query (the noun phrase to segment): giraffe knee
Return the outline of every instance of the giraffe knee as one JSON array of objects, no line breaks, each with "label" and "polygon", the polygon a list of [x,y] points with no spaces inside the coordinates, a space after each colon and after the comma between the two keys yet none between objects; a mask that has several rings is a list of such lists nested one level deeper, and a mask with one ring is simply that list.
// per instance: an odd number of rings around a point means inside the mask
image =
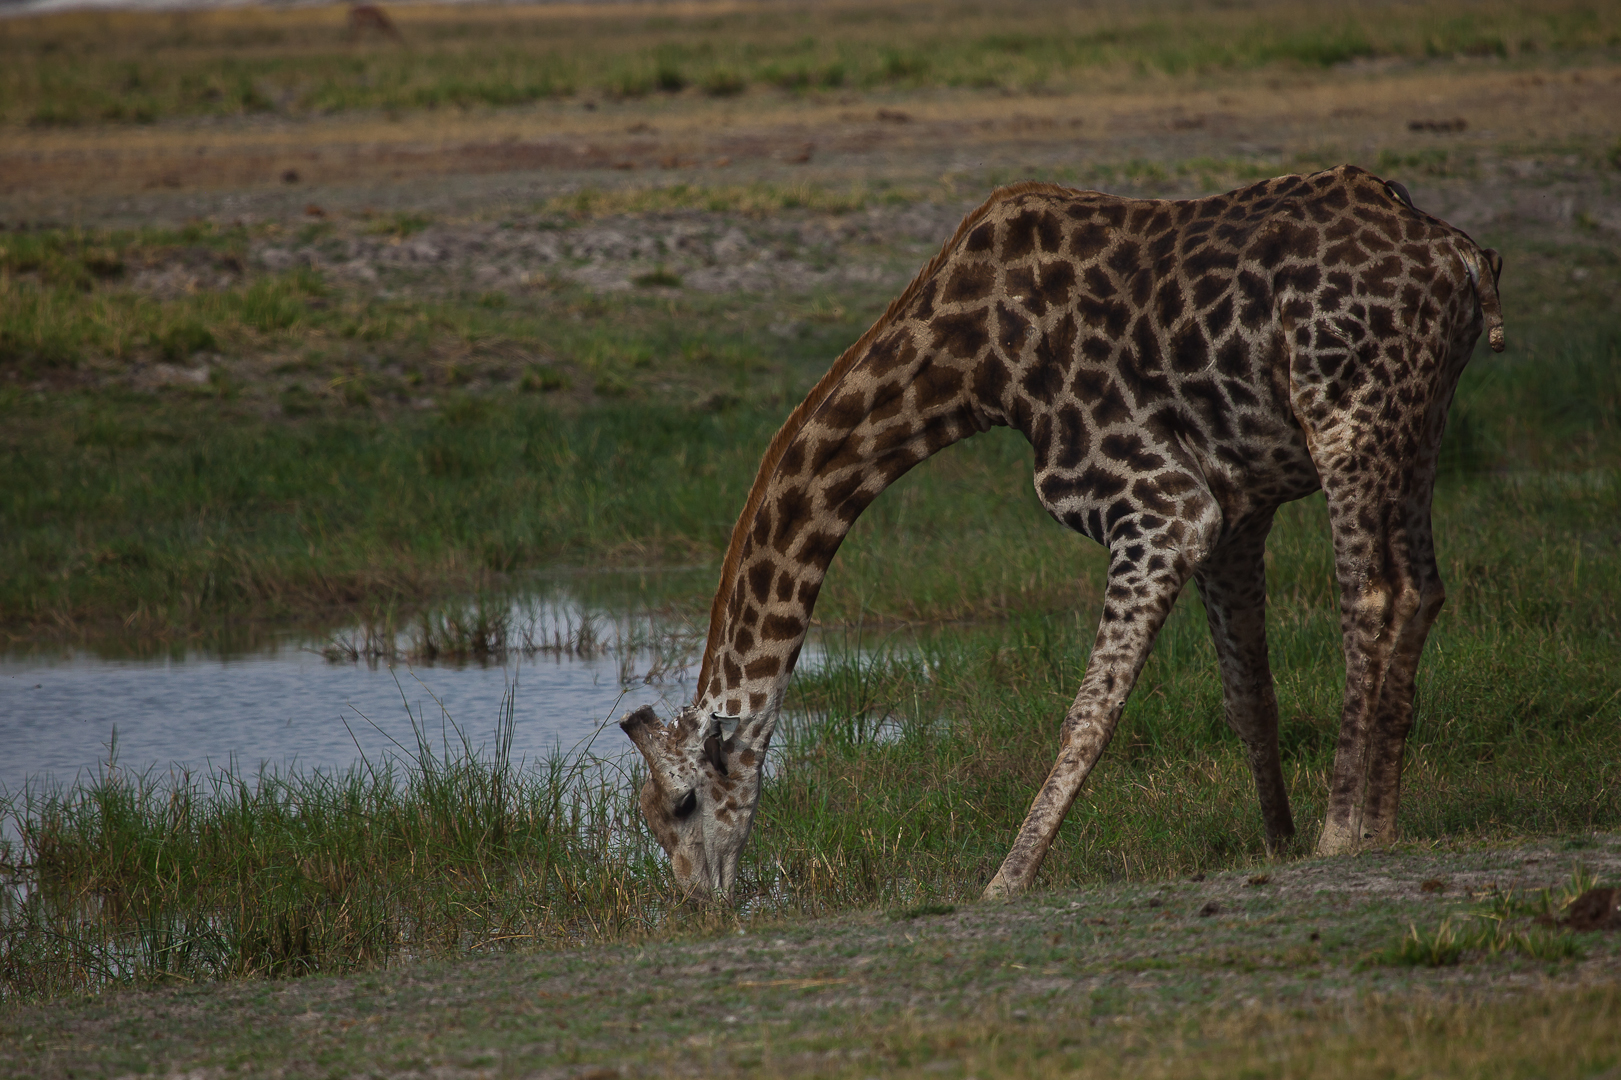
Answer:
[{"label": "giraffe knee", "polygon": [[1405,625],[1423,610],[1423,590],[1415,583],[1405,580],[1391,592],[1391,620],[1399,625]]},{"label": "giraffe knee", "polygon": [[1369,578],[1346,599],[1346,606],[1358,626],[1377,633],[1389,623],[1395,608],[1396,590],[1383,580]]},{"label": "giraffe knee", "polygon": [[1379,579],[1371,579],[1363,583],[1350,600],[1350,607],[1358,625],[1377,635],[1388,628],[1404,626],[1422,613],[1438,612],[1441,597],[1432,598],[1431,591],[1405,575],[1393,582]]},{"label": "giraffe knee", "polygon": [[1435,622],[1446,600],[1445,590],[1439,579],[1430,574],[1417,581],[1405,580],[1397,590],[1393,599],[1392,622],[1399,628],[1417,627],[1423,633]]}]

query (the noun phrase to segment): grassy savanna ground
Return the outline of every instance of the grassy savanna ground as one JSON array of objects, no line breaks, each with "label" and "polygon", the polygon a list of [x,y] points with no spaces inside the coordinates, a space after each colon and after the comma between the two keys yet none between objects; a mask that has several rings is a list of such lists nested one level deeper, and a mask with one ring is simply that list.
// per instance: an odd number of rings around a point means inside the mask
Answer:
[{"label": "grassy savanna ground", "polygon": [[[404,44],[340,41],[336,9],[6,20],[0,211],[0,627],[17,647],[149,649],[285,626],[385,622],[482,597],[491,608],[540,568],[714,563],[765,443],[788,409],[993,184],[1028,174],[1146,195],[1192,195],[1348,159],[1408,182],[1418,201],[1504,251],[1509,352],[1476,356],[1453,410],[1435,516],[1450,600],[1425,655],[1397,854],[1324,862],[1304,859],[1320,817],[1343,677],[1322,500],[1288,507],[1271,541],[1272,649],[1301,843],[1266,867],[1248,772],[1220,717],[1220,690],[1196,592],[1185,595],[1030,901],[1006,909],[973,906],[1047,766],[1097,620],[1103,553],[1048,521],[1030,490],[1028,448],[1003,432],[975,438],[916,470],[857,523],[818,604],[831,658],[800,676],[734,914],[681,911],[612,765],[558,760],[521,771],[493,756],[417,752],[393,773],[149,779],[128,771],[19,803],[0,943],[1,1050],[13,1071],[53,1075],[172,1070],[574,1075],[602,1068],[664,1072],[1068,1072],[1587,1074],[1616,1065],[1615,936],[1564,937],[1529,920],[1558,906],[1578,859],[1615,884],[1621,579],[1621,342],[1615,13],[1606,6],[954,10],[926,6],[399,10]],[[696,618],[706,596],[673,599]]]},{"label": "grassy savanna ground", "polygon": [[1330,1077],[1382,1076],[1601,1077],[1621,1059],[1621,1019],[1614,981],[1621,936],[1510,932],[1526,943],[1432,968],[1400,961],[1407,938],[1431,939],[1442,922],[1521,926],[1544,894],[1509,891],[1547,881],[1552,903],[1563,894],[1573,853],[1612,875],[1621,867],[1621,848],[1614,836],[1581,839],[1579,853],[1541,845],[1464,853],[1428,850],[1161,882],[1052,891],[1013,906],[918,906],[807,920],[744,916],[671,937],[519,956],[483,955],[454,962],[425,961],[362,974],[188,985],[103,995],[81,1005],[18,1005],[0,1020],[0,1063],[28,1075],[603,1077],[615,1075]]},{"label": "grassy savanna ground", "polygon": [[[407,6],[397,13],[404,40],[346,40],[342,7],[164,14],[74,13],[0,22],[0,190],[32,216],[78,220],[61,195],[152,190],[159,193],[274,187],[290,171],[301,178],[287,196],[301,199],[310,183],[342,182],[361,208],[380,198],[369,186],[407,179],[412,210],[432,198],[425,177],[525,171],[674,169],[727,179],[764,165],[811,164],[847,177],[870,173],[874,164],[933,180],[965,166],[1081,165],[1106,141],[1162,164],[1169,157],[1276,158],[1276,148],[1325,147],[1338,162],[1354,147],[1446,149],[1511,142],[1544,148],[1595,135],[1614,112],[1613,66],[1621,20],[1606,3],[1307,4],[1276,1],[1228,8],[1165,4],[881,5]],[[1461,117],[1471,125],[1455,139],[1432,127],[1406,133],[1409,121],[1449,122]],[[268,191],[235,204],[252,212]]]},{"label": "grassy savanna ground", "polygon": [[1568,60],[1607,54],[1621,43],[1621,20],[1609,5],[1580,1],[1537,4],[1339,4],[1330,9],[1295,3],[1193,8],[1167,3],[1075,7],[1034,1],[1011,6],[834,3],[786,7],[724,3],[535,6],[530,8],[410,5],[393,14],[403,41],[348,35],[342,7],[285,10],[176,12],[162,17],[114,12],[75,13],[6,21],[0,39],[8,63],[0,83],[0,121],[42,128],[98,124],[150,124],[175,118],[522,105],[555,98],[735,97],[755,89],[805,94],[817,91],[958,88],[1054,93],[1137,76],[1220,75],[1258,70],[1319,69],[1359,60],[1471,57],[1540,63],[1549,53]]}]

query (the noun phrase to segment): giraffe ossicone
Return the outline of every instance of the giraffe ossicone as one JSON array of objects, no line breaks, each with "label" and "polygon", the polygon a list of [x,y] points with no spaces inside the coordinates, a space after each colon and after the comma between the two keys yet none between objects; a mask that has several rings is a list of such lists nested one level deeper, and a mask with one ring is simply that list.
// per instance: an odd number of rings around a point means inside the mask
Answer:
[{"label": "giraffe ossicone", "polygon": [[1295,832],[1279,758],[1278,717],[1265,636],[1264,544],[1277,506],[1323,489],[1333,537],[1347,678],[1320,853],[1335,853],[1393,840],[1417,660],[1444,597],[1434,553],[1429,512],[1442,433],[1455,385],[1483,329],[1493,350],[1503,349],[1498,255],[1414,206],[1405,189],[1349,165],[1307,176],[1283,176],[1215,197],[1183,201],[1136,200],[1030,182],[1001,189],[975,210],[879,320],[837,360],[771,441],[731,537],[714,601],[695,699],[667,725],[645,706],[620,722],[649,766],[640,806],[686,894],[728,899],[759,800],[764,755],[826,571],[853,521],[887,485],[943,447],[994,426],[1016,427],[1034,446],[1036,492],[1052,517],[1110,550],[1103,615],[1079,691],[1060,728],[1058,756],[985,895],[1012,896],[1030,887],[1063,819],[1111,737],[1158,630],[1187,581],[1198,584],[1217,651],[1227,720],[1247,748],[1270,850]]}]

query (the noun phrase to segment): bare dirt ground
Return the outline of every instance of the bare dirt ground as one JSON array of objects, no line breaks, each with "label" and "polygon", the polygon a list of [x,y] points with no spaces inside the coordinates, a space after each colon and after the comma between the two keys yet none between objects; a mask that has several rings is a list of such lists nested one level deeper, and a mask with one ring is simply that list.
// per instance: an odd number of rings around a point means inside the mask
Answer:
[{"label": "bare dirt ground", "polygon": [[[245,261],[176,248],[119,283],[161,298],[232,285],[253,274],[309,265],[354,299],[453,299],[572,286],[611,295],[668,282],[693,296],[805,298],[819,293],[862,294],[881,307],[994,184],[1034,175],[1126,194],[1187,197],[1224,189],[1255,177],[1352,161],[1406,183],[1420,206],[1497,245],[1518,244],[1504,302],[1537,292],[1545,315],[1566,298],[1599,307],[1621,282],[1614,258],[1578,265],[1556,248],[1572,244],[1612,253],[1621,237],[1621,72],[1610,67],[1528,69],[1490,60],[1357,63],[1290,77],[1235,76],[1218,85],[1151,79],[1069,95],[1015,96],[999,91],[750,93],[738,99],[659,97],[619,100],[588,96],[513,109],[431,110],[392,119],[374,114],[165,122],[149,126],[7,131],[0,141],[0,221],[6,228],[171,226],[198,221],[250,227]],[[134,371],[139,381],[205,378],[195,364],[185,372]],[[674,187],[695,195],[660,200],[647,193]]]},{"label": "bare dirt ground", "polygon": [[[1527,69],[1484,59],[1432,63],[1363,63],[1280,79],[1238,75],[1215,87],[1167,80],[1047,97],[961,89],[880,94],[756,91],[738,99],[586,97],[506,110],[427,111],[392,120],[375,114],[158,123],[144,128],[11,129],[0,142],[0,223],[8,228],[173,226],[198,221],[249,227],[245,260],[173,248],[118,283],[159,298],[231,286],[255,274],[311,266],[353,302],[524,297],[568,285],[607,295],[666,290],[671,296],[803,300],[819,295],[866,298],[879,310],[994,184],[1034,175],[1134,195],[1189,197],[1235,186],[1251,178],[1353,161],[1407,184],[1419,206],[1514,253],[1504,294],[1508,313],[1551,315],[1563,306],[1603,309],[1621,280],[1621,72],[1607,67]],[[140,387],[203,382],[222,363],[245,385],[265,383],[289,358],[258,364],[206,358],[189,364],[111,365],[112,377]],[[530,346],[491,377],[514,380],[525,362],[556,360],[555,350]],[[790,333],[796,315],[753,316]],[[575,396],[589,396],[589,378],[575,378]],[[1572,244],[1594,256],[1573,261]],[[264,385],[268,401],[285,387]]]},{"label": "bare dirt ground", "polygon": [[323,269],[337,279],[432,295],[469,289],[513,291],[569,281],[599,292],[631,291],[637,277],[663,269],[687,289],[716,294],[781,291],[799,293],[849,285],[886,285],[899,273],[910,274],[914,262],[954,227],[962,212],[955,203],[873,207],[840,215],[788,214],[761,220],[738,214],[692,210],[562,224],[532,215],[485,221],[436,222],[409,238],[368,235],[345,229],[313,241],[262,241],[256,245],[256,261],[270,270],[305,264]]},{"label": "bare dirt ground", "polygon": [[[945,90],[900,94],[754,92],[740,99],[571,99],[506,110],[430,111],[391,120],[377,115],[167,122],[140,128],[8,130],[0,154],[0,218],[9,224],[168,224],[198,218],[248,221],[298,219],[309,204],[340,212],[411,210],[451,217],[495,217],[571,191],[663,185],[905,183],[940,191],[1068,169],[1085,179],[1098,166],[1127,162],[1172,166],[1202,161],[1221,164],[1355,161],[1398,173],[1465,229],[1500,220],[1587,221],[1612,232],[1621,228],[1614,178],[1599,176],[1621,132],[1621,72],[1609,67],[1533,71],[1483,59],[1431,64],[1372,62],[1283,78],[1237,77],[1216,88],[1175,81],[1052,96],[1013,96],[999,91]],[[1199,172],[1176,174],[1147,185],[1183,195],[1203,188]],[[1112,187],[1145,186],[1126,175]]]},{"label": "bare dirt ground", "polygon": [[[1621,963],[1621,931],[1576,934],[1578,957],[1557,959],[1476,950],[1439,967],[1391,965],[1379,957],[1414,926],[1429,933],[1449,916],[1460,923],[1565,885],[1578,862],[1602,880],[1621,879],[1621,837],[1601,835],[1480,850],[1407,849],[1213,874],[1206,879],[1109,886],[1081,893],[1041,893],[1011,904],[928,907],[786,922],[730,920],[695,938],[400,967],[370,974],[113,993],[85,1005],[12,1009],[0,1024],[0,1069],[35,1076],[117,1076],[131,1069],[174,1077],[351,1075],[386,1077],[598,1077],[646,1075],[941,1073],[957,1075],[998,1054],[985,1046],[1063,1034],[1068,1046],[1125,1044],[1146,1032],[1151,1044],[1172,1036],[1163,1025],[1237,1013],[1264,1032],[1284,1032],[1323,1014],[1351,1016],[1372,1000],[1473,1003],[1555,999],[1613,988]],[[1531,926],[1522,913],[1508,925]]]}]

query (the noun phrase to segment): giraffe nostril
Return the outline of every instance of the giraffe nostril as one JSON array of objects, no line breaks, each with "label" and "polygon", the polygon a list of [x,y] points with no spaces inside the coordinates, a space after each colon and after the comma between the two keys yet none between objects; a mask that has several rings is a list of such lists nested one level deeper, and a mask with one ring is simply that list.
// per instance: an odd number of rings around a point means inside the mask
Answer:
[{"label": "giraffe nostril", "polygon": [[678,819],[683,819],[691,815],[696,808],[697,798],[696,789],[688,791],[676,804],[674,808],[674,816]]}]

